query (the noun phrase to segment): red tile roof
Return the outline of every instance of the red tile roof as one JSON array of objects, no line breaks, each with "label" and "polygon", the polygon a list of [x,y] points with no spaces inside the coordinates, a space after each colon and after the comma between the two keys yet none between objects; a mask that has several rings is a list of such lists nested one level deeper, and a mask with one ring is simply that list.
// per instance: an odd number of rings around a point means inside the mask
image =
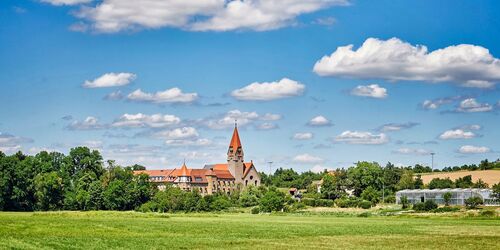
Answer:
[{"label": "red tile roof", "polygon": [[235,126],[232,137],[229,147],[231,148],[232,147],[235,152],[239,147],[242,147],[237,127]]}]

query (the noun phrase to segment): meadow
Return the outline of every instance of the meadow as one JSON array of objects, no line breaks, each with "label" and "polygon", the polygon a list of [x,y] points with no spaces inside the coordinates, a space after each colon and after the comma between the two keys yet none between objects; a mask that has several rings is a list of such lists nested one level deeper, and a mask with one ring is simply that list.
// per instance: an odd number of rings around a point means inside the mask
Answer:
[{"label": "meadow", "polygon": [[500,219],[496,218],[489,218],[458,216],[378,216],[362,217],[345,214],[312,213],[294,214],[263,214],[235,213],[165,214],[129,212],[99,212],[0,212],[0,249],[7,249],[121,249],[293,249],[425,249],[498,249],[500,245]]}]

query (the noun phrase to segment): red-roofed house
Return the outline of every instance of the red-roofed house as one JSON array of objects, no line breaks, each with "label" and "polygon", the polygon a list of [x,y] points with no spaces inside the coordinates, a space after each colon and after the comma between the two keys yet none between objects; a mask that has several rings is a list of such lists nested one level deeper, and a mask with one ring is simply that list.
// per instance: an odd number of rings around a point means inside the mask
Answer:
[{"label": "red-roofed house", "polygon": [[166,185],[173,185],[187,191],[193,190],[197,190],[204,195],[220,192],[229,194],[236,189],[252,185],[259,186],[261,182],[260,176],[255,167],[252,161],[245,163],[243,151],[237,127],[235,126],[228,150],[227,155],[227,163],[219,164],[210,164],[206,165],[201,169],[192,169],[187,167],[185,163],[179,169],[145,170],[134,171],[134,174],[148,174],[150,181],[156,184],[160,190],[165,189]]}]

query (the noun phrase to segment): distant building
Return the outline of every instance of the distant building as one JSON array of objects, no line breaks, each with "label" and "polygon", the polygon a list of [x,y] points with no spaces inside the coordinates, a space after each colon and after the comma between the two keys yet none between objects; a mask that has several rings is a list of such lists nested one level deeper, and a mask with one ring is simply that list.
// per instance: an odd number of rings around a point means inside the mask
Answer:
[{"label": "distant building", "polygon": [[203,195],[211,194],[220,192],[229,194],[239,188],[243,188],[250,185],[257,186],[261,185],[261,178],[252,161],[245,163],[243,150],[238,131],[237,126],[235,126],[227,153],[227,163],[217,164],[209,164],[200,169],[188,168],[185,163],[179,168],[158,170],[144,170],[134,171],[134,174],[140,174],[144,173],[148,175],[151,182],[155,183],[160,190],[165,189],[166,185],[171,185],[176,186],[186,191],[197,190]]},{"label": "distant building", "polygon": [[406,196],[409,203],[413,204],[426,201],[431,200],[439,204],[445,204],[443,197],[444,194],[450,192],[452,195],[450,202],[450,205],[464,205],[466,199],[477,196],[481,198],[485,205],[499,205],[500,202],[496,200],[492,197],[492,189],[466,188],[456,188],[452,189],[448,188],[449,189],[407,189],[396,192],[396,203],[401,204],[401,197]]}]

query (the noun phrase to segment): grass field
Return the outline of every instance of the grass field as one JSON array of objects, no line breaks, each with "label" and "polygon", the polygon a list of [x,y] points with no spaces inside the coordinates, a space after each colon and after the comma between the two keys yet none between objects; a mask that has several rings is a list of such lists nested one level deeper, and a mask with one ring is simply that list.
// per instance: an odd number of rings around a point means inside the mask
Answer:
[{"label": "grass field", "polygon": [[500,182],[500,170],[492,170],[460,171],[453,172],[431,173],[423,173],[421,177],[424,184],[428,184],[433,178],[449,178],[452,180],[469,175],[471,175],[473,183],[480,179],[481,179],[491,187],[492,186]]},{"label": "grass field", "polygon": [[135,249],[217,249],[221,248],[244,249],[329,249],[333,248],[380,249],[500,249],[500,220],[479,218],[413,217],[379,216],[366,218],[351,216],[346,217],[329,215],[314,214],[258,215],[231,213],[213,214],[145,214],[130,212],[75,212],[19,213],[1,212],[0,217],[0,249],[70,249],[81,248],[106,249],[110,248]]}]

